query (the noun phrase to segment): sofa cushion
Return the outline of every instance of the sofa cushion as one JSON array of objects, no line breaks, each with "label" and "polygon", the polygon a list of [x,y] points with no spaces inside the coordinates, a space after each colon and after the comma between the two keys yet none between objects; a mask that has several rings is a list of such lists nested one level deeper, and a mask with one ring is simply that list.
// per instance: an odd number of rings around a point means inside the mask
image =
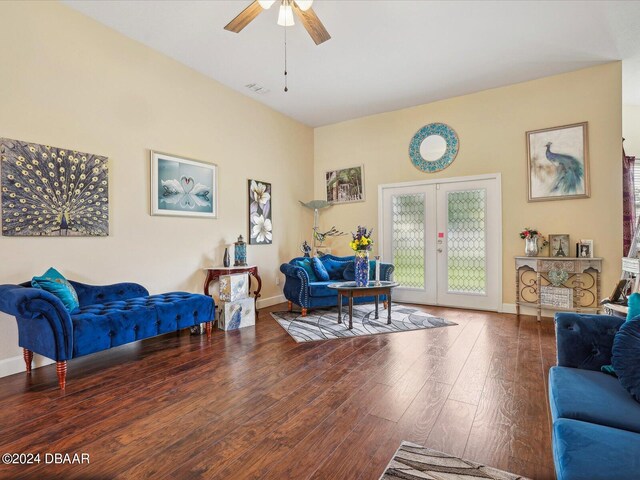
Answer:
[{"label": "sofa cushion", "polygon": [[306,259],[294,261],[294,265],[302,268],[306,271],[310,282],[314,282],[319,281],[312,266],[311,259],[305,258]]},{"label": "sofa cushion", "polygon": [[330,277],[321,260],[317,257],[313,257],[311,261],[313,269],[315,273],[318,280],[321,281],[329,281]]},{"label": "sofa cushion", "polygon": [[635,402],[615,377],[595,371],[564,367],[551,367],[549,375],[549,393],[551,413],[554,420],[562,418],[578,420],[636,432],[640,434],[640,404]]},{"label": "sofa cushion", "polygon": [[640,316],[625,322],[615,336],[612,351],[612,365],[621,384],[633,397],[636,401],[640,402]]},{"label": "sofa cushion", "polygon": [[332,281],[327,281],[323,282],[312,282],[309,284],[310,294],[311,297],[337,297],[337,290],[335,289],[328,288],[328,284],[336,283]]},{"label": "sofa cushion", "polygon": [[636,317],[640,315],[640,293],[635,292],[628,296],[627,307],[628,305],[627,315],[626,319],[631,320]]},{"label": "sofa cushion", "polygon": [[637,479],[640,468],[640,435],[627,431],[569,419],[559,419],[553,425],[553,449],[554,461],[558,480],[630,480]]},{"label": "sofa cushion", "polygon": [[324,257],[319,257],[329,275],[330,280],[343,280],[344,276],[343,274],[345,269],[349,263],[352,263],[352,260],[346,260],[339,261],[324,255]]},{"label": "sofa cushion", "polygon": [[72,311],[76,310],[79,306],[78,296],[74,288],[65,277],[54,268],[49,268],[41,277],[33,276],[31,283],[32,287],[41,289],[49,292],[59,298],[67,310]]},{"label": "sofa cushion", "polygon": [[123,301],[114,301],[103,304],[85,306],[73,313],[71,317],[74,328],[73,357],[84,355],[150,337],[174,331],[212,320],[214,316],[213,300],[207,296],[182,292],[174,292],[165,294],[135,298]]}]

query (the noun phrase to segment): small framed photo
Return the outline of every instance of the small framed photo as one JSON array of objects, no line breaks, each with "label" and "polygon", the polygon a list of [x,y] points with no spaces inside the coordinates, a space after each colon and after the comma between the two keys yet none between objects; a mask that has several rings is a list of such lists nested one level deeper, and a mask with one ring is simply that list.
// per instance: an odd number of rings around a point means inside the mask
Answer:
[{"label": "small framed photo", "polygon": [[593,249],[593,240],[588,239],[581,239],[579,245],[579,250],[578,254],[580,258],[594,258]]},{"label": "small framed photo", "polygon": [[151,215],[204,217],[217,218],[218,210],[217,165],[174,155],[151,151]]},{"label": "small framed photo", "polygon": [[333,204],[360,202],[365,200],[364,179],[364,166],[361,165],[352,167],[334,170],[325,172],[326,200]]},{"label": "small framed photo", "polygon": [[549,242],[550,256],[555,257],[566,257],[570,256],[570,238],[568,234],[549,234]]}]

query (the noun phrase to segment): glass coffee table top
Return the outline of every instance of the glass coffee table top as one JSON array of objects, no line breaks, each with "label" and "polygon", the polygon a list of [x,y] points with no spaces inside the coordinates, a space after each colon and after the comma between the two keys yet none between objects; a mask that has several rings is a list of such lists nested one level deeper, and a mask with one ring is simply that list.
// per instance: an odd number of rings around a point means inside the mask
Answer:
[{"label": "glass coffee table top", "polygon": [[348,289],[361,289],[384,288],[393,288],[399,285],[397,282],[389,281],[381,281],[376,283],[375,281],[369,281],[368,285],[359,287],[356,285],[355,281],[348,281],[346,282],[340,282],[334,283],[327,285],[328,288],[345,290]]}]

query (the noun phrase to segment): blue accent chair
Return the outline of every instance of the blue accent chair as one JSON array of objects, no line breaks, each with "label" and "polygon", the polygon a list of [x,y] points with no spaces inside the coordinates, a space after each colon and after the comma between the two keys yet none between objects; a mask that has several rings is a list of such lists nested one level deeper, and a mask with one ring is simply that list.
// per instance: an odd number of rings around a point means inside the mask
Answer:
[{"label": "blue accent chair", "polygon": [[31,364],[34,352],[56,361],[60,388],[65,389],[67,360],[147,338],[189,327],[206,322],[209,338],[215,314],[215,307],[212,297],[182,292],[175,292],[150,296],[146,288],[134,283],[122,283],[106,286],[94,286],[71,281],[78,295],[80,306],[70,313],[56,296],[41,289],[31,288],[30,283],[15,285],[0,285],[0,311],[16,317],[18,326],[19,344],[23,349],[27,373],[31,373]]},{"label": "blue accent chair", "polygon": [[572,313],[558,313],[555,317],[558,365],[551,368],[549,378],[549,395],[553,426],[553,455],[558,480],[623,480],[640,478],[640,403],[636,402],[615,377],[601,372],[602,365],[610,365],[614,336],[625,319],[606,315],[591,315]]},{"label": "blue accent chair", "polygon": [[[306,271],[294,263],[305,259],[305,257],[296,257],[289,262],[281,265],[280,270],[285,276],[285,283],[283,292],[289,304],[290,311],[295,303],[302,309],[302,316],[306,316],[308,309],[337,306],[337,290],[328,288],[328,284],[354,280],[353,275],[354,256],[340,257],[328,254],[319,257],[329,275],[330,281],[310,281],[309,276]],[[380,280],[389,281],[394,269],[392,264],[380,263]],[[372,296],[354,298],[354,304],[370,303],[376,299]],[[343,298],[343,304],[348,304],[348,297]],[[386,301],[386,296],[381,295],[379,300]]]}]

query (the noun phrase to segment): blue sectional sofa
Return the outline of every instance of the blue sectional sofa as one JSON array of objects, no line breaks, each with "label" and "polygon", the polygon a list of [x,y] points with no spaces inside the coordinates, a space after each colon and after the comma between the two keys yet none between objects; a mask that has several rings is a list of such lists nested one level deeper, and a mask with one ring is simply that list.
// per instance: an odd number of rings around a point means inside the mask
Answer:
[{"label": "blue sectional sofa", "polygon": [[600,372],[601,366],[612,364],[612,352],[615,335],[626,319],[604,315],[590,315],[571,313],[560,313],[555,316],[558,365],[551,368],[549,378],[549,395],[553,426],[553,456],[558,480],[628,480],[640,478],[640,405],[622,385],[616,377]]},{"label": "blue sectional sofa", "polygon": [[150,296],[146,288],[134,283],[123,283],[107,286],[95,286],[74,282],[69,282],[75,288],[80,306],[69,313],[59,298],[44,290],[30,287],[30,282],[18,285],[0,285],[0,311],[16,317],[19,334],[19,344],[23,349],[27,372],[31,372],[31,363],[34,352],[56,361],[60,388],[65,388],[67,360],[203,323],[207,323],[207,335],[211,335],[212,323],[215,317],[215,307],[212,297],[182,292],[176,292]]},{"label": "blue sectional sofa", "polygon": [[[337,290],[328,288],[328,284],[354,280],[354,256],[340,257],[328,254],[319,257],[329,276],[329,281],[321,281],[310,279],[309,273],[298,264],[302,261],[310,259],[306,257],[296,257],[289,262],[281,265],[280,270],[285,276],[284,294],[289,303],[290,310],[294,304],[301,308],[303,317],[307,314],[308,309],[337,306]],[[394,269],[392,264],[380,263],[380,279],[386,281],[390,280]],[[375,302],[374,296],[353,298],[355,304]],[[386,301],[385,296],[380,296],[380,301]],[[343,298],[343,304],[347,304],[348,298]]]}]

